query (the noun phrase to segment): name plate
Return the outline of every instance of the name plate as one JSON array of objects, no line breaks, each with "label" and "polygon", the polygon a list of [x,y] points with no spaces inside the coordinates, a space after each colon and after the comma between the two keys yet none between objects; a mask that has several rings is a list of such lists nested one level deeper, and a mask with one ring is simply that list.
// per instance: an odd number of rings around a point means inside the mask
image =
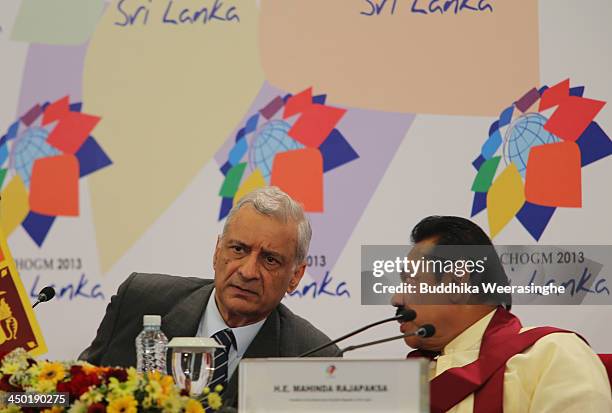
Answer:
[{"label": "name plate", "polygon": [[239,413],[312,412],[416,412],[429,412],[428,361],[420,359],[403,359],[399,360],[375,359],[299,358],[279,358],[277,359],[244,359],[240,362],[239,375]]}]

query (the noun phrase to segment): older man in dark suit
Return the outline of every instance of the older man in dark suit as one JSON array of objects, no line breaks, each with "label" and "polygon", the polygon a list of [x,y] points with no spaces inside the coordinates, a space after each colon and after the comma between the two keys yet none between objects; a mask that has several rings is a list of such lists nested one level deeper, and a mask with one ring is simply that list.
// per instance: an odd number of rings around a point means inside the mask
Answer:
[{"label": "older man in dark suit", "polygon": [[[227,388],[223,395],[227,404],[235,405],[237,390],[237,366],[241,358],[282,357],[294,357],[330,339],[305,320],[294,314],[280,302],[284,294],[296,290],[306,268],[306,257],[311,237],[311,228],[301,206],[278,188],[268,187],[251,192],[237,203],[228,216],[222,234],[218,239],[213,260],[215,280],[210,280],[154,274],[133,274],[123,283],[107,308],[105,316],[90,347],[81,354],[80,358],[99,365],[135,366],[136,362],[135,337],[142,329],[142,319],[144,314],[158,314],[162,316],[162,329],[169,338],[181,336],[200,336],[213,337],[225,346],[227,362],[223,370],[225,374],[214,379]],[[336,356],[340,352],[335,345],[313,355],[318,356]]]}]

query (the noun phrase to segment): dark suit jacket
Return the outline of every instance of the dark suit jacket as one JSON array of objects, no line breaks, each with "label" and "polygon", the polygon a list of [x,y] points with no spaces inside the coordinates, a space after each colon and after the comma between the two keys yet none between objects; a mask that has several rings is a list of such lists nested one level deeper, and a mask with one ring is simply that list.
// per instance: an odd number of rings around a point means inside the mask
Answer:
[{"label": "dark suit jacket", "polygon": [[[96,336],[92,343],[78,358],[96,365],[117,366],[136,366],[135,339],[142,329],[143,315],[152,314],[162,315],[162,329],[168,338],[196,336],[198,326],[214,287],[213,281],[199,278],[173,276],[157,274],[143,274],[133,273],[121,285],[109,304]],[[304,319],[294,314],[284,304],[279,304],[268,317],[245,353],[244,358],[287,357],[295,357],[330,340],[329,338]],[[223,397],[226,404],[237,405],[237,369],[229,382]],[[338,347],[332,346],[313,355],[320,357],[333,357],[339,354]]]}]

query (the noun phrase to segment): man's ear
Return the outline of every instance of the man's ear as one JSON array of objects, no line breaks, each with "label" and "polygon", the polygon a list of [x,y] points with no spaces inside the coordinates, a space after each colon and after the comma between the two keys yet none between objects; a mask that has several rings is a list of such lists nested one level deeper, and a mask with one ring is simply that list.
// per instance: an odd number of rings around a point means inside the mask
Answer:
[{"label": "man's ear", "polygon": [[306,264],[307,263],[304,263],[297,266],[289,282],[287,293],[292,293],[298,286],[305,272]]},{"label": "man's ear", "polygon": [[221,246],[221,236],[220,234],[217,238],[217,240],[214,253],[213,256],[213,268],[216,268],[216,264],[218,256]]}]

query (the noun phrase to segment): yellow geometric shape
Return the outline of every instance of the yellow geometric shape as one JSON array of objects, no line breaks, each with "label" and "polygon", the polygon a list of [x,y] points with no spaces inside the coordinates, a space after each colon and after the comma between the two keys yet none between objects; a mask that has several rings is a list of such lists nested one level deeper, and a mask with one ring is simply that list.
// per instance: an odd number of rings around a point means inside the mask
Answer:
[{"label": "yellow geometric shape", "polygon": [[515,164],[510,163],[506,169],[501,173],[493,183],[487,194],[487,205],[490,234],[493,239],[510,221],[522,207],[525,203],[524,186],[521,176]]},{"label": "yellow geometric shape", "polygon": [[[286,91],[295,92],[311,85],[327,94],[329,104],[336,105],[399,112],[497,116],[502,108],[539,82],[539,41],[538,0],[473,2],[459,1],[400,1],[266,0],[261,2],[260,42],[262,63],[268,82]],[[505,64],[499,64],[499,53],[503,53]],[[474,3],[483,11],[470,10]]]},{"label": "yellow geometric shape", "polygon": [[265,187],[267,184],[264,177],[259,168],[256,168],[253,172],[248,178],[244,180],[235,195],[233,203],[234,205],[244,196],[254,190],[260,188]]},{"label": "yellow geometric shape", "polygon": [[126,252],[183,192],[239,123],[261,88],[264,80],[259,58],[258,9],[255,1],[218,2],[205,9],[201,0],[111,2],[98,24],[89,44],[84,66],[83,83],[83,111],[102,118],[92,134],[113,161],[113,165],[88,177],[101,268],[104,273]]},{"label": "yellow geometric shape", "polygon": [[8,236],[20,225],[29,213],[28,191],[24,183],[19,175],[15,175],[9,183],[0,194],[2,200],[0,206],[0,224],[4,233]]},{"label": "yellow geometric shape", "polygon": [[37,345],[35,344],[37,343],[31,341],[27,342],[27,346],[30,348],[33,348]]}]

